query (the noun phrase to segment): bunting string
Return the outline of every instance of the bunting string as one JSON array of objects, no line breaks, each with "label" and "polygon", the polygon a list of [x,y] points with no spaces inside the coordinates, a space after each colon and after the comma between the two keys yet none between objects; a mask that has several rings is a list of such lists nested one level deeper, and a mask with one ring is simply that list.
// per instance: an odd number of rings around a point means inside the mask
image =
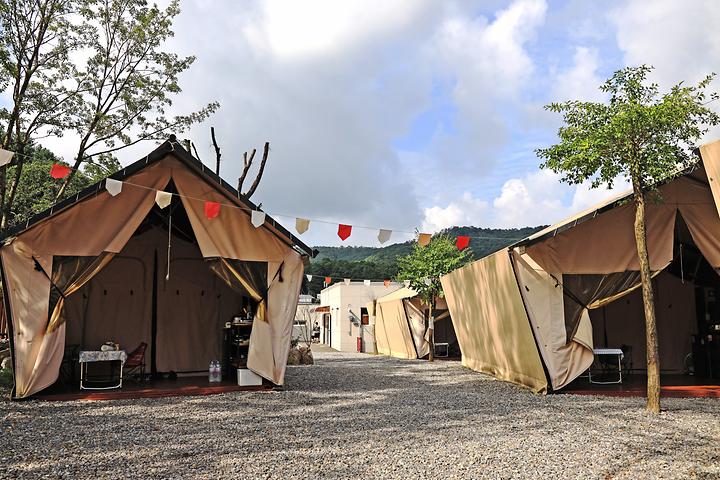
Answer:
[{"label": "bunting string", "polygon": [[[418,243],[422,247],[428,246],[432,238],[432,234],[422,232],[418,229],[411,231],[400,229],[390,229],[359,225],[346,224],[320,219],[307,218],[279,213],[271,213],[236,204],[210,201],[205,199],[165,191],[131,182],[105,178],[105,187],[109,194],[114,197],[120,195],[124,186],[126,185],[155,192],[155,201],[160,208],[165,208],[170,204],[173,196],[204,203],[204,211],[207,218],[211,220],[221,215],[221,208],[230,208],[242,210],[250,213],[251,223],[256,229],[265,224],[267,215],[295,220],[295,230],[301,235],[308,231],[312,223],[332,225],[337,225],[337,235],[343,242],[351,236],[354,229],[372,230],[377,231],[377,239],[380,244],[386,243],[394,233],[415,235]],[[471,239],[517,241],[523,238],[498,237],[461,235],[456,237],[456,247],[460,250],[467,248]],[[51,166],[50,175],[57,180],[67,177],[73,169],[68,166],[56,163]]]}]

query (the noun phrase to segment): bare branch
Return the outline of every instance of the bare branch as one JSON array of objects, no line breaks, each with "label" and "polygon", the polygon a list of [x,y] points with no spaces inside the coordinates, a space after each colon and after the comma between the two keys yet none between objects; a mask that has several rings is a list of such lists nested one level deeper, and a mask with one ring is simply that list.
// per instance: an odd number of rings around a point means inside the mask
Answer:
[{"label": "bare branch", "polygon": [[216,140],[215,132],[214,127],[211,127],[211,136],[216,156],[216,169],[215,173],[219,176],[220,174],[221,152],[220,148]]},{"label": "bare branch", "polygon": [[248,152],[244,152],[243,156],[244,160],[244,164],[243,171],[239,179],[238,184],[238,194],[241,194],[243,185],[251,166],[252,166],[253,160],[256,153],[256,149],[253,149],[248,160],[247,153]]},{"label": "bare branch", "polygon": [[266,142],[264,146],[263,158],[261,162],[260,167],[254,182],[246,194],[245,194],[248,199],[254,194],[259,184],[264,172],[265,167],[269,153],[269,142]]}]

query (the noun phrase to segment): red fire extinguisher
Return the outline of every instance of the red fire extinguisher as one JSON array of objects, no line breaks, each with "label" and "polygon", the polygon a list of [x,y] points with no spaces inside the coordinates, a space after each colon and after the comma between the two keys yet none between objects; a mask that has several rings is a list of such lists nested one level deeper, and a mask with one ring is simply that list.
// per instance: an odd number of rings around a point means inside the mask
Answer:
[{"label": "red fire extinguisher", "polygon": [[362,337],[357,337],[357,351],[358,353],[362,353],[363,349],[362,348]]}]

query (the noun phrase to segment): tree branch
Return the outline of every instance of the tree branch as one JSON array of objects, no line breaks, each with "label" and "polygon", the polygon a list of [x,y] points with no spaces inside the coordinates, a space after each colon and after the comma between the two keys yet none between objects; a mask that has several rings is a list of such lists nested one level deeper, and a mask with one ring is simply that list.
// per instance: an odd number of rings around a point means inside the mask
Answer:
[{"label": "tree branch", "polygon": [[216,156],[216,170],[215,172],[219,177],[220,173],[221,153],[221,151],[216,140],[215,132],[214,127],[211,127],[211,136]]},{"label": "tree branch", "polygon": [[263,175],[269,152],[269,142],[265,142],[263,156],[258,173],[252,185],[246,194],[245,194],[248,199],[254,194],[258,186]]}]

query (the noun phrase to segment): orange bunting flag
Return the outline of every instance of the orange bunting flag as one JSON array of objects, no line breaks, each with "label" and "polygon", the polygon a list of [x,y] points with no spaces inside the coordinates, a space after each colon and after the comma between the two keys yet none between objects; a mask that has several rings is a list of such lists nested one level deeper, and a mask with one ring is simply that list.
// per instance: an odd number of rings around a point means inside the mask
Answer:
[{"label": "orange bunting flag", "polygon": [[391,281],[387,279],[383,281],[385,288],[389,287],[389,286],[391,282]]},{"label": "orange bunting flag", "polygon": [[470,237],[468,236],[458,236],[456,240],[456,246],[458,250],[462,250],[468,247],[470,241]]},{"label": "orange bunting flag", "polygon": [[50,174],[52,178],[59,179],[64,178],[68,176],[72,168],[60,164],[54,163],[51,168]]},{"label": "orange bunting flag", "polygon": [[220,203],[210,201],[206,201],[204,205],[204,211],[207,218],[210,219],[216,218],[219,215],[221,206]]},{"label": "orange bunting flag", "polygon": [[351,225],[339,224],[338,229],[338,235],[340,239],[344,241],[345,240],[350,237],[352,231],[352,227]]},{"label": "orange bunting flag", "polygon": [[418,243],[421,247],[425,247],[426,246],[430,243],[432,236],[431,234],[425,233],[419,233],[418,238]]}]

